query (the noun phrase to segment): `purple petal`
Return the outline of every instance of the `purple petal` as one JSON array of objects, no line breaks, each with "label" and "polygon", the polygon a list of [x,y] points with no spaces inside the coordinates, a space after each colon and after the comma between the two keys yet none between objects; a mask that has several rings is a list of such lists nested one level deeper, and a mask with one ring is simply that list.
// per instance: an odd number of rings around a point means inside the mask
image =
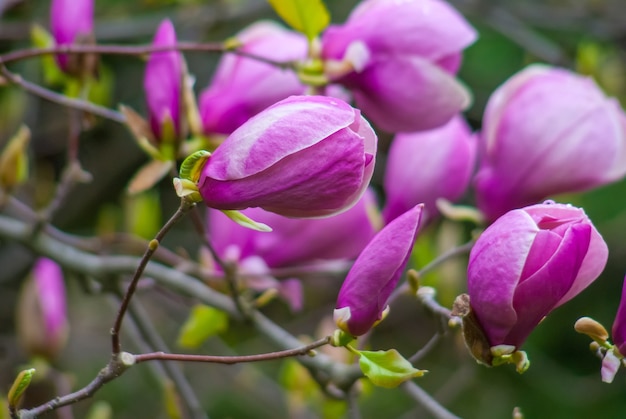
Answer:
[{"label": "purple petal", "polygon": [[481,168],[476,178],[477,200],[480,207],[491,220],[510,209],[534,203],[552,194],[584,190],[616,180],[626,174],[626,133],[623,112],[613,99],[608,99],[593,81],[565,70],[536,65],[527,68],[510,79],[495,92],[490,99],[485,112],[481,141],[482,157]]},{"label": "purple petal", "polygon": [[501,217],[482,233],[471,252],[468,265],[468,292],[470,296],[470,304],[492,346],[501,344],[509,332],[516,324],[518,317],[513,306],[513,299],[529,252],[538,230],[535,224],[528,214],[521,210],[514,210]]},{"label": "purple petal", "polygon": [[435,65],[419,57],[385,56],[372,63],[361,73],[351,75],[345,81],[346,85],[352,89],[357,106],[377,125],[390,132],[406,132],[431,129],[443,125],[467,106],[471,100],[467,90],[452,76]]},{"label": "purple petal", "polygon": [[[200,110],[205,132],[229,134],[257,113],[277,102],[292,95],[303,94],[306,88],[292,71],[281,70],[275,66],[252,59],[232,54],[225,54],[220,61],[211,83],[200,97]],[[239,50],[281,62],[306,59],[307,50],[307,40],[302,34],[287,30],[272,22],[262,21],[249,26],[236,36],[243,45]]]},{"label": "purple petal", "polygon": [[616,314],[614,322],[612,326],[612,336],[613,342],[617,347],[619,351],[622,356],[626,356],[626,278],[625,276],[620,303]]},{"label": "purple petal", "polygon": [[364,41],[375,54],[408,54],[420,56],[432,62],[436,62],[460,51],[475,41],[477,33],[458,12],[446,2],[437,0],[412,0],[399,2],[372,0],[360,3],[354,10],[345,25],[330,27],[324,34],[322,40],[324,58],[342,59],[347,48],[353,41]]},{"label": "purple petal", "polygon": [[555,308],[557,303],[570,289],[576,277],[587,251],[591,234],[591,227],[587,224],[580,223],[571,226],[553,256],[537,271],[530,277],[521,282],[516,289],[513,302],[518,318],[515,326],[501,343],[519,347],[531,332],[547,314]]},{"label": "purple petal", "polygon": [[349,309],[350,317],[346,324],[349,333],[358,336],[367,332],[380,317],[390,295],[401,276],[407,264],[419,227],[423,205],[418,205],[393,221],[375,236],[359,256],[346,278],[339,293],[336,306],[339,311],[345,308]]},{"label": "purple petal", "polygon": [[454,201],[462,196],[468,186],[474,165],[476,143],[467,124],[462,117],[457,116],[444,126],[433,130],[410,133],[403,133],[396,135],[391,144],[388,156],[384,181],[386,204],[383,214],[384,219],[388,222],[419,203],[425,203],[425,218],[431,218],[438,213],[435,203],[439,197]]}]

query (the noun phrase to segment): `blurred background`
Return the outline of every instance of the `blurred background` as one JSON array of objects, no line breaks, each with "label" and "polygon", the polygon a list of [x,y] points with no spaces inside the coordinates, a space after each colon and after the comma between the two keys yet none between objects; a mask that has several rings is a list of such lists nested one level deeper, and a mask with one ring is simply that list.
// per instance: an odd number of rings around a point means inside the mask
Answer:
[{"label": "blurred background", "polygon": [[[416,382],[459,417],[484,419],[509,418],[517,405],[527,418],[565,419],[599,417],[609,419],[626,417],[626,373],[621,371],[611,386],[600,381],[600,361],[588,349],[589,339],[572,330],[575,320],[589,315],[610,328],[618,303],[626,267],[626,180],[588,193],[556,197],[584,208],[610,246],[610,260],[604,274],[580,296],[556,311],[535,330],[524,347],[533,363],[527,373],[518,376],[513,367],[486,368],[475,363],[469,356],[457,331],[448,334],[417,367],[431,371]],[[459,77],[470,87],[475,100],[465,116],[478,129],[485,103],[495,88],[520,69],[533,62],[545,62],[570,68],[594,77],[607,93],[626,103],[626,13],[623,0],[524,0],[513,2],[493,0],[451,0],[479,31],[479,40],[467,50]],[[74,188],[64,209],[55,216],[52,224],[69,233],[88,236],[107,231],[132,231],[150,237],[163,220],[175,211],[178,201],[167,179],[159,184],[151,198],[154,204],[142,210],[124,192],[130,178],[147,159],[124,126],[102,119],[81,135],[79,156],[84,169],[93,174],[94,182]],[[222,418],[336,417],[346,415],[343,403],[326,401],[302,369],[292,362],[271,362],[245,366],[182,365],[208,416]],[[179,40],[206,42],[224,40],[257,19],[279,19],[264,0],[109,0],[96,2],[96,37],[99,43],[138,44],[148,43],[162,18],[172,18]],[[69,341],[47,378],[36,382],[28,392],[26,406],[42,403],[55,395],[87,384],[107,362],[110,354],[108,333],[119,301],[84,288],[84,280],[67,271],[70,331]],[[22,194],[35,208],[47,199],[65,164],[69,117],[66,109],[27,94],[17,88],[0,86],[0,144],[4,144],[23,122],[32,129],[31,160],[35,179]],[[91,399],[74,405],[74,417],[85,417],[111,409],[115,418],[163,418],[172,393],[158,378],[158,368],[142,364],[106,386]],[[16,340],[15,315],[20,287],[36,256],[25,247],[0,238],[0,394],[6,394],[16,373],[32,361]],[[376,349],[396,348],[408,356],[425,344],[437,329],[437,321],[410,299],[402,299],[372,337],[371,346]],[[282,303],[272,303],[265,312],[294,334],[310,334],[331,314],[341,279],[305,281],[305,310],[294,317]],[[98,99],[112,109],[123,102],[145,115],[142,85],[144,62],[136,58],[103,55],[105,88]],[[0,53],[28,47],[33,22],[48,28],[49,1],[0,0]],[[165,341],[175,348],[176,337],[193,301],[159,289],[139,293],[141,304]],[[359,402],[363,417],[425,418],[430,416],[401,390],[386,390],[363,383]],[[203,344],[197,352],[209,354],[258,353],[274,349],[248,325],[233,323],[229,330]],[[444,265],[426,279],[439,288],[443,304],[449,305],[454,295],[464,291],[464,257]],[[207,53],[186,53],[187,65],[196,79],[196,92],[206,87],[220,55]],[[195,256],[200,243],[187,219],[166,238],[165,246]],[[13,64],[10,69],[31,81],[43,84],[40,59],[32,59]],[[450,246],[468,239],[469,227],[444,225],[450,240],[426,245],[435,256],[438,246]],[[327,1],[334,22],[343,22],[357,1]],[[418,267],[428,261],[427,250],[416,256]],[[133,213],[142,215],[143,227],[137,227]],[[69,417],[63,411],[48,416]],[[138,350],[127,337],[129,350]]]}]

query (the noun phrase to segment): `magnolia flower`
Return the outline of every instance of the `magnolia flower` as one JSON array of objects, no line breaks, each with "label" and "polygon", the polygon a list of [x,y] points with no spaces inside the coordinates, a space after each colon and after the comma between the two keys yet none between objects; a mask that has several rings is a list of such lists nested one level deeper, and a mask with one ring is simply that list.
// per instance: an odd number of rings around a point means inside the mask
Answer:
[{"label": "magnolia flower", "polygon": [[346,211],[335,216],[318,219],[307,219],[289,218],[257,208],[252,208],[242,211],[247,216],[254,220],[272,226],[272,232],[261,232],[243,227],[229,220],[227,216],[216,210],[210,209],[208,213],[208,228],[209,238],[217,253],[224,257],[241,260],[254,256],[260,257],[270,268],[279,268],[307,264],[322,260],[355,259],[375,234],[378,226],[376,202],[374,193],[368,189],[355,205]]},{"label": "magnolia flower", "polygon": [[441,127],[427,131],[397,134],[392,141],[388,156],[384,180],[384,188],[386,196],[386,204],[382,214],[387,223],[419,203],[425,203],[425,219],[437,216],[436,199],[441,198],[453,201],[461,197],[468,186],[474,166],[476,145],[469,127],[460,115]]},{"label": "magnolia flower", "polygon": [[[82,41],[92,36],[94,28],[94,0],[52,0],[51,7],[51,16],[50,23],[52,35],[57,45],[64,45],[71,44]],[[68,61],[69,57],[65,54],[58,54],[56,59],[60,67],[65,71],[71,70],[68,66]]]},{"label": "magnolia flower", "polygon": [[23,345],[31,355],[38,355],[50,360],[56,358],[66,343],[69,328],[67,320],[67,313],[63,275],[60,267],[54,261],[44,258],[39,258],[33,268],[31,277],[26,283],[22,293],[18,307],[18,334]]},{"label": "magnolia flower", "polygon": [[350,270],[340,290],[334,312],[334,318],[337,326],[346,332],[354,336],[362,335],[371,329],[382,317],[387,305],[387,300],[396,286],[408,262],[420,224],[423,206],[418,205],[395,219],[376,235],[361,253]]},{"label": "magnolia flower", "polygon": [[[225,53],[220,61],[209,86],[202,93],[200,99],[200,109],[204,132],[209,133],[229,134],[254,115],[278,101],[293,95],[303,94],[306,89],[293,71],[283,70],[273,65],[239,55]],[[286,29],[273,22],[263,21],[253,24],[238,34],[235,39],[243,45],[237,50],[280,62],[303,60],[307,57],[307,40],[303,35]]]},{"label": "magnolia flower", "polygon": [[293,278],[278,280],[272,276],[272,269],[314,265],[321,269],[333,269],[338,261],[354,260],[375,234],[380,223],[374,194],[370,189],[366,192],[353,207],[337,215],[319,219],[289,218],[257,208],[250,208],[242,211],[247,217],[272,226],[272,232],[262,232],[243,227],[233,222],[220,211],[212,209],[208,210],[208,237],[217,254],[224,260],[236,264],[248,288],[261,291],[274,287],[295,311],[302,307],[302,291],[299,279]]},{"label": "magnolia flower", "polygon": [[476,32],[459,13],[446,2],[439,0],[405,0],[401,1],[369,0],[361,3],[353,11],[345,24],[328,28],[322,37],[322,56],[325,61],[326,72],[332,81],[343,84],[351,90],[357,105],[375,124],[388,131],[394,132],[432,129],[445,123],[470,103],[469,93],[454,77],[461,63],[461,51],[476,40]]},{"label": "magnolia flower", "polygon": [[480,137],[481,160],[479,171],[475,178],[478,206],[491,221],[509,210],[537,202],[553,194],[580,191],[597,187],[618,180],[626,174],[626,117],[617,100],[606,97],[593,80],[565,70],[542,65],[532,65],[515,75],[494,92],[488,102],[483,121],[483,128]]},{"label": "magnolia flower", "polygon": [[375,133],[360,112],[338,99],[319,96],[293,96],[274,105],[255,116],[230,135],[216,150],[203,166],[197,185],[200,195],[209,207],[226,210],[239,210],[256,206],[285,216],[306,218],[327,216],[344,211],[354,205],[366,189],[374,169],[377,140]]},{"label": "magnolia flower", "polygon": [[[175,51],[151,52],[145,71],[144,84],[150,124],[153,133],[158,141],[166,140],[173,142],[181,133],[182,86],[182,77],[183,65],[181,53]],[[153,40],[153,46],[163,46],[176,45],[177,41],[175,30],[171,21],[166,19],[160,25]],[[164,136],[173,137],[165,139]]]},{"label": "magnolia flower", "polygon": [[606,244],[582,209],[549,201],[508,212],[497,220],[481,234],[470,254],[468,269],[468,290],[471,308],[490,346],[506,345],[519,348],[539,322],[553,310],[576,296],[600,275],[607,261],[608,251]]}]

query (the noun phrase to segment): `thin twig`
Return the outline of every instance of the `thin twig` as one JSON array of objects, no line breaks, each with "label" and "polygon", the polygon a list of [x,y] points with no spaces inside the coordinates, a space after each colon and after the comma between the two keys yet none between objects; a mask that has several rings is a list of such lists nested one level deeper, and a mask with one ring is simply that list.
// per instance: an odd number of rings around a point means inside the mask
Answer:
[{"label": "thin twig", "polygon": [[[473,240],[458,246],[450,249],[441,254],[434,259],[417,272],[418,278],[421,277],[430,272],[448,260],[459,255],[468,253],[474,245],[475,241]],[[401,295],[409,291],[411,286],[406,282],[394,290],[387,303],[390,304],[394,301]]]},{"label": "thin twig", "polygon": [[45,55],[56,54],[88,54],[142,56],[156,52],[174,51],[205,52],[231,53],[266,63],[281,68],[288,68],[292,67],[292,63],[275,61],[262,56],[255,55],[248,52],[227,47],[222,43],[206,43],[180,42],[174,45],[154,45],[150,44],[133,46],[123,45],[83,45],[75,44],[61,45],[45,48],[32,48],[9,52],[5,54],[0,55],[0,65]]},{"label": "thin twig", "polygon": [[313,350],[329,343],[332,337],[328,336],[312,343],[298,348],[268,353],[262,354],[234,356],[219,356],[188,354],[175,354],[160,352],[141,354],[135,356],[136,363],[154,360],[169,361],[198,362],[208,363],[231,364],[256,362],[274,360],[296,356],[311,355]]},{"label": "thin twig", "polygon": [[443,336],[441,332],[436,332],[426,344],[407,360],[412,364],[416,364],[420,361],[434,349],[439,342]]},{"label": "thin twig", "polygon": [[69,405],[90,397],[106,383],[118,377],[134,364],[134,358],[131,354],[125,353],[120,353],[112,357],[111,361],[99,373],[89,384],[77,391],[51,400],[37,407],[19,412],[19,419],[34,419],[46,412],[52,411],[63,406]]},{"label": "thin twig", "polygon": [[112,339],[112,344],[113,354],[117,354],[121,352],[121,347],[119,333],[123,319],[131,299],[136,289],[138,281],[142,275],[144,270],[150,259],[159,246],[160,242],[175,223],[181,219],[194,205],[183,198],[179,207],[173,216],[165,224],[150,243],[145,252],[142,258],[123,298],[111,331]]},{"label": "thin twig", "polygon": [[82,100],[68,97],[64,95],[60,94],[28,81],[24,79],[20,76],[9,71],[4,65],[0,64],[0,74],[4,76],[8,81],[20,87],[24,90],[30,93],[63,106],[84,111],[122,124],[126,122],[125,117],[119,112]]}]

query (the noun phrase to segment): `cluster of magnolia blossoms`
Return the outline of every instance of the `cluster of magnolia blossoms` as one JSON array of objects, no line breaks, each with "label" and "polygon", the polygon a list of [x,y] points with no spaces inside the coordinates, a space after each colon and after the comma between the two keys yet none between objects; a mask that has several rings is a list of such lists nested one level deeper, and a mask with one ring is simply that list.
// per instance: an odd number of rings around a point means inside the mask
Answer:
[{"label": "cluster of magnolia blossoms", "polygon": [[[462,50],[474,42],[477,36],[475,31],[460,14],[446,2],[439,0],[414,0],[398,2],[371,0],[363,2],[354,10],[345,24],[331,26],[322,34],[320,51],[307,51],[306,37],[268,22],[255,23],[236,36],[243,52],[280,62],[305,62],[308,56],[319,54],[327,81],[346,88],[366,117],[376,125],[390,132],[423,130],[440,126],[470,104],[469,92],[454,77],[460,66]],[[226,54],[221,60],[211,83],[200,97],[200,110],[205,133],[230,133],[249,118],[277,101],[292,95],[302,95],[307,89],[294,73],[247,57]],[[333,84],[325,91],[346,98]]]},{"label": "cluster of magnolia blossoms", "polygon": [[[441,0],[363,1],[344,24],[329,27],[322,35],[318,50],[310,50],[306,37],[268,22],[257,23],[238,34],[241,52],[281,62],[320,61],[325,83],[314,87],[325,94],[338,85],[343,86],[366,117],[383,130],[400,133],[392,141],[384,181],[386,227],[374,238],[371,225],[346,245],[350,252],[329,255],[314,251],[313,244],[328,243],[327,238],[302,233],[315,221],[342,232],[331,220],[294,220],[284,223],[263,211],[290,217],[309,218],[336,216],[342,227],[363,225],[362,197],[373,175],[377,151],[377,136],[361,112],[339,98],[306,95],[305,77],[271,64],[231,53],[225,54],[211,83],[199,98],[203,133],[229,135],[200,166],[193,180],[199,196],[209,207],[224,211],[241,210],[251,218],[275,224],[277,242],[290,243],[289,229],[297,229],[300,246],[291,246],[307,256],[285,255],[279,244],[266,245],[259,235],[238,239],[235,232],[220,232],[219,215],[210,215],[212,240],[220,241],[220,233],[230,237],[217,247],[221,256],[237,261],[242,269],[259,274],[274,268],[317,258],[354,258],[364,248],[341,289],[335,316],[340,327],[353,335],[363,334],[382,318],[386,301],[406,265],[418,227],[438,214],[435,203],[440,197],[452,201],[462,198],[469,184],[474,186],[478,207],[493,224],[482,234],[470,256],[468,286],[474,325],[480,333],[478,358],[491,365],[494,357],[517,350],[541,318],[579,292],[598,276],[606,261],[606,246],[582,210],[557,204],[533,205],[551,195],[588,189],[617,180],[626,174],[626,117],[615,100],[607,98],[593,81],[561,69],[532,65],[503,84],[489,99],[481,131],[474,135],[459,114],[469,103],[468,91],[453,77],[460,67],[462,50],[475,41],[476,33],[457,11]],[[151,130],[156,142],[181,141],[185,135],[184,67],[181,53],[171,51],[151,53],[144,82]],[[153,40],[156,46],[176,44],[176,35],[170,21],[163,22]]]}]

